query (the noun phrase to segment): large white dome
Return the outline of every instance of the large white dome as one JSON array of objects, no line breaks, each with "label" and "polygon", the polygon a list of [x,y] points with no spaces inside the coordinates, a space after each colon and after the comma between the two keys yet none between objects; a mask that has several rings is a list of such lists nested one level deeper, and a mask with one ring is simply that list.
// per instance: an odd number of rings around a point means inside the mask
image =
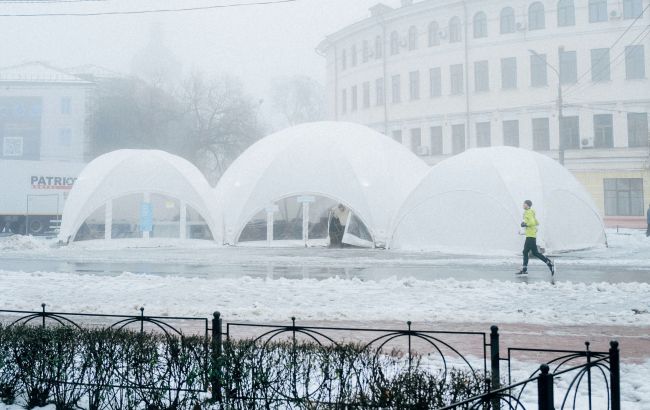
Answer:
[{"label": "large white dome", "polygon": [[522,202],[527,199],[532,200],[539,224],[538,243],[555,252],[587,248],[605,244],[605,235],[602,219],[593,201],[582,185],[566,169],[550,158],[532,151],[509,147],[493,147],[472,149],[444,161],[433,167],[409,196],[399,212],[393,230],[390,248],[399,249],[454,252],[475,254],[480,253],[512,253],[521,251],[523,238],[519,233],[519,225],[522,219]]},{"label": "large white dome", "polygon": [[402,145],[367,127],[357,124],[337,122],[317,122],[295,126],[263,138],[248,149],[230,166],[215,188],[217,200],[219,218],[224,222],[226,243],[234,244],[245,225],[254,215],[282,198],[298,195],[317,195],[327,197],[347,205],[366,224],[377,245],[387,241],[392,220],[403,201],[429,169],[425,163]]}]

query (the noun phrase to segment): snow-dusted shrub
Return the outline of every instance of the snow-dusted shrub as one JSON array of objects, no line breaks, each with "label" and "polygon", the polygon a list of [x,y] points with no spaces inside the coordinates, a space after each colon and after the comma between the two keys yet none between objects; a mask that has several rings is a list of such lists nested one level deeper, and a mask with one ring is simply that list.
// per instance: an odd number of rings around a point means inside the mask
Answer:
[{"label": "snow-dusted shrub", "polygon": [[225,395],[224,400],[228,408],[244,409],[258,406],[271,409],[350,408],[439,408],[483,393],[486,386],[484,376],[476,374],[466,369],[455,369],[432,371],[426,367],[420,357],[412,357],[410,363],[407,357],[399,352],[383,352],[360,344],[325,345],[299,341],[258,341],[244,340],[225,342],[222,360],[222,381]]}]

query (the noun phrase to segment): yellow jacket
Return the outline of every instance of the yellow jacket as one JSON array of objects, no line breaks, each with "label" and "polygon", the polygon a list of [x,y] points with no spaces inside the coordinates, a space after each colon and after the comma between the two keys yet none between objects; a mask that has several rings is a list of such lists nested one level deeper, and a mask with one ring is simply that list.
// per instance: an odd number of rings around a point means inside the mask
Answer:
[{"label": "yellow jacket", "polygon": [[529,208],[524,211],[523,217],[523,221],[526,225],[525,232],[526,237],[536,238],[537,232],[537,227],[539,224],[536,218],[535,213],[533,209]]}]

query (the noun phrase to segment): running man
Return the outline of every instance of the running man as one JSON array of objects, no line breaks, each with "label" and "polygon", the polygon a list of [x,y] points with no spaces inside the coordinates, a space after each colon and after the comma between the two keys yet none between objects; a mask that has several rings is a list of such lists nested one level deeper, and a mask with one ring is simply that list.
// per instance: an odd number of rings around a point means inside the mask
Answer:
[{"label": "running man", "polygon": [[553,277],[555,270],[555,265],[550,259],[539,253],[536,242],[537,231],[537,227],[539,224],[536,218],[534,210],[532,208],[532,201],[526,199],[523,204],[524,213],[523,214],[523,222],[521,223],[521,227],[525,228],[525,233],[526,237],[523,252],[523,265],[521,269],[517,274],[519,275],[523,275],[527,274],[527,267],[529,259],[529,251],[534,256],[546,263]]}]

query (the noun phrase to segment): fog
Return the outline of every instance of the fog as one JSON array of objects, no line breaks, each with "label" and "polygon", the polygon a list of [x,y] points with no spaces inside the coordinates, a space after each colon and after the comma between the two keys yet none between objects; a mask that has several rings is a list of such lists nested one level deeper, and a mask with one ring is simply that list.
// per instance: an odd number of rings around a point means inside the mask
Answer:
[{"label": "fog", "polygon": [[217,8],[204,10],[120,15],[15,17],[10,15],[30,14],[105,13],[250,4],[245,0],[187,1],[114,0],[69,1],[18,2],[0,1],[0,30],[3,40],[2,67],[35,60],[48,62],[55,66],[64,68],[92,64],[120,73],[130,74],[133,57],[149,43],[152,27],[158,25],[162,28],[164,45],[181,64],[184,73],[199,71],[211,74],[231,73],[239,77],[249,93],[262,98],[268,94],[270,81],[275,77],[298,74],[310,76],[323,85],[325,73],[325,61],[314,49],[326,35],[368,15],[368,8],[377,0],[301,0],[272,4]]}]

